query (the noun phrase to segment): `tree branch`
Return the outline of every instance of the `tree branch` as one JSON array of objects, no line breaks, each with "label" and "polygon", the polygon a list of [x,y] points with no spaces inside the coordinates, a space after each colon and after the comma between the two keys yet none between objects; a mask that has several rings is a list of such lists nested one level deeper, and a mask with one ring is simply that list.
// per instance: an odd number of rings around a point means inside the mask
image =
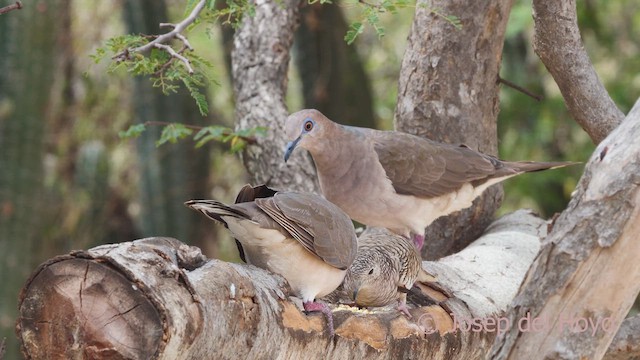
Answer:
[{"label": "tree branch", "polygon": [[557,1],[533,0],[534,33],[533,48],[551,74],[558,85],[568,109],[574,119],[589,135],[594,143],[599,143],[614,129],[618,126],[625,116],[616,106],[599,79],[583,45],[577,21],[576,6],[575,0]]},{"label": "tree branch", "polygon": [[640,315],[635,315],[623,321],[618,332],[614,338],[605,355],[603,360],[626,360],[636,358],[640,358]]},{"label": "tree branch", "polygon": [[[194,71],[189,60],[180,53],[187,49],[191,50],[193,49],[187,39],[181,33],[196,20],[199,14],[204,8],[207,0],[200,0],[188,16],[180,22],[176,24],[168,23],[160,23],[159,27],[172,27],[173,29],[169,32],[158,36],[153,40],[146,44],[141,46],[123,51],[113,56],[113,59],[117,61],[123,61],[129,59],[132,53],[144,53],[149,51],[153,48],[157,48],[170,54],[172,58],[176,58],[182,62],[189,73],[193,75]],[[165,44],[175,38],[179,40],[184,44],[184,48],[179,52],[177,52],[171,47]]]},{"label": "tree branch", "polygon": [[[462,143],[488,154],[497,155],[497,119],[499,108],[499,86],[496,81],[499,72],[506,26],[513,1],[419,0],[401,67],[395,113],[395,126],[397,130],[448,143]],[[491,222],[503,196],[501,185],[496,185],[487,190],[481,197],[475,200],[472,207],[436,220],[426,229],[425,238],[429,239],[421,251],[424,259],[435,259],[460,250],[477,238]],[[457,30],[443,14],[459,17],[462,28]]]},{"label": "tree branch", "polygon": [[637,140],[640,136],[640,99],[622,123],[599,144],[587,165],[583,176],[567,209],[558,217],[537,258],[528,273],[526,279],[513,303],[509,318],[513,321],[526,317],[545,319],[546,327],[537,331],[527,331],[514,327],[497,340],[492,350],[492,359],[522,359],[534,354],[540,358],[574,359],[579,358],[599,359],[603,357],[615,333],[640,291],[640,267],[635,266],[640,247],[637,235],[640,230],[640,144]]},{"label": "tree branch", "polygon": [[498,82],[503,84],[516,90],[532,98],[537,101],[541,101],[543,98],[543,96],[535,94],[527,89],[516,84],[508,80],[504,79],[499,76],[498,77]]},{"label": "tree branch", "polygon": [[21,1],[16,1],[14,4],[10,5],[0,8],[0,15],[10,12],[10,11],[22,9],[23,5],[22,5]]}]

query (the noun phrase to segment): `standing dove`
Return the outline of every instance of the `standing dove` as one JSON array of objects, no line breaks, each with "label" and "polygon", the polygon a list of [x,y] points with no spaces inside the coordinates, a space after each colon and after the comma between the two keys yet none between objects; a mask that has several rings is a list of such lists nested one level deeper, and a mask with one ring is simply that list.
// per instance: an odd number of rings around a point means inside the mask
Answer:
[{"label": "standing dove", "polygon": [[354,300],[357,305],[368,307],[380,307],[389,305],[397,301],[399,310],[411,317],[406,304],[406,292],[411,289],[415,281],[428,282],[435,282],[434,278],[426,273],[422,268],[420,255],[410,240],[381,228],[368,228],[358,239],[358,255],[348,270],[342,286],[344,292]]},{"label": "standing dove", "polygon": [[437,218],[471,206],[473,200],[490,186],[506,179],[522,173],[566,166],[571,162],[508,162],[473,150],[464,145],[445,144],[405,133],[347,126],[334,123],[317,110],[307,109],[291,114],[286,120],[285,128],[286,136],[290,141],[286,146],[284,158],[286,162],[295,148],[300,147],[309,151],[315,163],[322,192],[327,199],[337,205],[353,219],[368,226],[383,227],[413,240],[418,249],[422,249],[425,228]]},{"label": "standing dove", "polygon": [[355,258],[357,250],[357,241],[353,225],[349,217],[336,206],[318,195],[307,193],[285,192],[276,192],[263,186],[253,188],[247,184],[241,191],[235,205],[227,205],[214,200],[192,200],[184,203],[189,207],[226,226],[237,240],[241,256],[246,262],[281,275],[287,280],[296,296],[301,297],[305,311],[319,311],[326,315],[330,334],[334,334],[332,312],[325,303],[314,302],[315,298],[324,296],[336,289],[344,279],[347,269]]}]

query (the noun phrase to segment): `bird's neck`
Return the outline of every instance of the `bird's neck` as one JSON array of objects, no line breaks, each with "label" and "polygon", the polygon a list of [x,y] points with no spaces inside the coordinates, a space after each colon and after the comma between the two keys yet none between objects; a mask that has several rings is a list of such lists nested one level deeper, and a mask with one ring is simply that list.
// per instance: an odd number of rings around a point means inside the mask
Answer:
[{"label": "bird's neck", "polygon": [[352,168],[355,157],[353,155],[354,151],[356,154],[363,149],[356,149],[361,142],[355,137],[361,135],[347,127],[337,125],[337,128],[332,137],[320,142],[317,147],[310,151],[319,174],[329,175],[332,177],[340,178]]}]

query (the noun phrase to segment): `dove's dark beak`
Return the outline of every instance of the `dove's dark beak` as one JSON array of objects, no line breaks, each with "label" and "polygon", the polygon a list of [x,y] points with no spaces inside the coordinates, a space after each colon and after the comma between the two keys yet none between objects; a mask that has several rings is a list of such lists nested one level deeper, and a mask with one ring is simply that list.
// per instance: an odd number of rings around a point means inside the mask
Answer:
[{"label": "dove's dark beak", "polygon": [[301,136],[300,136],[294,140],[295,141],[288,142],[285,148],[284,159],[285,163],[287,162],[291,154],[298,144],[301,138]]},{"label": "dove's dark beak", "polygon": [[358,292],[358,291],[357,287],[353,292],[352,297],[353,295],[352,299],[355,301],[356,301]]}]

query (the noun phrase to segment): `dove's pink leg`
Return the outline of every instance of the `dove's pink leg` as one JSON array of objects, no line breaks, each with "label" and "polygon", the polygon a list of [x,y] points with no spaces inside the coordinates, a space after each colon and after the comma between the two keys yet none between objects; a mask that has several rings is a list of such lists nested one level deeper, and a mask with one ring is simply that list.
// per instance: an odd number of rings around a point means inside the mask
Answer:
[{"label": "dove's pink leg", "polygon": [[420,252],[424,244],[424,239],[425,239],[424,235],[414,234],[412,238],[413,243],[417,250]]},{"label": "dove's pink leg", "polygon": [[319,312],[318,311],[323,313],[327,319],[327,323],[329,330],[330,335],[332,336],[335,334],[334,330],[332,313],[328,306],[324,303],[309,301],[303,302],[303,306],[306,312],[312,312]]},{"label": "dove's pink leg", "polygon": [[401,312],[407,316],[408,318],[412,318],[412,316],[410,313],[406,303],[406,294],[403,293],[399,295],[398,302],[397,310]]}]

